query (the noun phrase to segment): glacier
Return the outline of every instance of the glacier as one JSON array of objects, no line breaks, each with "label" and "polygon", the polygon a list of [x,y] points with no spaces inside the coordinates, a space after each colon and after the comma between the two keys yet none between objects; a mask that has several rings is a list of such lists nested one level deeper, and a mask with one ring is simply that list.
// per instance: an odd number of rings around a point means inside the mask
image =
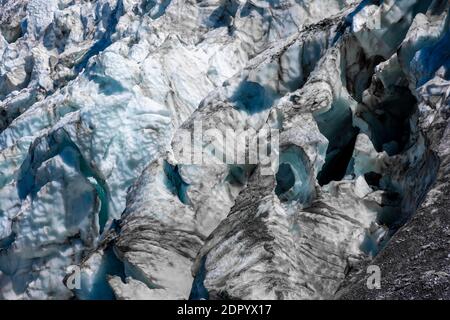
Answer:
[{"label": "glacier", "polygon": [[[446,0],[96,0],[0,0],[0,299],[271,299],[450,298],[448,187],[450,80],[450,3]],[[264,165],[219,164],[212,154],[201,164],[181,163],[175,154],[186,142],[186,132],[194,133],[197,121],[218,132],[272,129],[279,131],[279,165],[269,176]],[[374,263],[389,271],[382,289],[375,292],[365,288],[364,267]],[[70,290],[66,283],[74,266],[81,272],[81,286]]]}]

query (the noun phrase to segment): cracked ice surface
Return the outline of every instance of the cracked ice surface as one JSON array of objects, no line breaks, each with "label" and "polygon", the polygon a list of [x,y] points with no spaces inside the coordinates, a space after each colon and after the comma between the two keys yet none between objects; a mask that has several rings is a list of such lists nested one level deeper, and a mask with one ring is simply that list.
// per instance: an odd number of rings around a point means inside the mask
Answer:
[{"label": "cracked ice surface", "polygon": [[[343,10],[352,1],[326,1],[329,9],[325,13],[322,4],[299,4],[294,1],[277,2],[205,1],[196,4],[177,0],[156,2],[125,0],[101,0],[93,2],[24,0],[20,1],[3,1],[1,6],[0,129],[0,168],[0,231],[2,242],[0,265],[1,297],[6,298],[22,298],[69,297],[73,294],[62,283],[68,266],[78,263],[97,246],[101,231],[108,229],[112,221],[120,217],[124,209],[127,190],[147,165],[170,149],[170,141],[175,129],[183,123],[197,107],[205,96],[242,69],[250,59],[271,46],[273,42],[296,33],[302,26]],[[205,235],[212,228],[206,226]]]},{"label": "cracked ice surface", "polygon": [[[448,105],[448,67],[448,1],[362,1],[345,0],[307,1],[236,0],[172,1],[121,0],[75,1],[5,0],[0,8],[0,299],[64,298],[181,299],[207,294],[210,298],[284,299],[333,297],[351,267],[379,252],[393,234],[415,212],[435,178],[437,163],[426,129]],[[271,176],[260,176],[260,167],[207,164],[201,166],[178,163],[171,152],[183,145],[183,133],[201,119],[204,129],[239,130],[268,126],[280,130],[280,171]],[[71,291],[63,284],[70,265],[81,265],[82,289]]]}]

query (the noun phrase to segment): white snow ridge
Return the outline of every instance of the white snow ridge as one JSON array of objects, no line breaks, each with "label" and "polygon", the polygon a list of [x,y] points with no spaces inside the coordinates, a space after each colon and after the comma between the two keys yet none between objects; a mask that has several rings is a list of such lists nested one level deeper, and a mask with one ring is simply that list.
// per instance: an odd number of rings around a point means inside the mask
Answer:
[{"label": "white snow ridge", "polygon": [[[399,232],[412,249],[423,247],[417,237],[425,231],[424,211],[440,220],[429,239],[437,250],[449,231],[450,123],[450,1],[444,0],[123,0],[0,0],[0,299],[321,299],[352,298],[348,290],[361,282],[359,270],[374,261],[399,273],[415,265],[412,288],[429,285],[428,274],[422,273],[420,263],[392,259],[388,251],[396,247]],[[195,125],[201,121],[203,128],[224,134],[228,132],[251,132],[244,141],[226,138],[246,150],[254,146],[257,133],[268,128],[277,132],[280,144],[270,150],[277,158],[276,164],[218,162],[217,155],[225,151],[224,145],[197,135]],[[186,136],[211,151],[201,163],[181,161],[175,154],[187,144]],[[437,260],[429,268],[446,275],[433,292],[437,297],[450,299],[450,265]],[[377,293],[382,297],[419,298],[412,290],[393,282]],[[77,286],[70,285],[74,276],[80,278]],[[360,291],[358,299],[373,294]],[[441,251],[450,254],[448,242]],[[408,227],[415,232],[401,234]]]}]

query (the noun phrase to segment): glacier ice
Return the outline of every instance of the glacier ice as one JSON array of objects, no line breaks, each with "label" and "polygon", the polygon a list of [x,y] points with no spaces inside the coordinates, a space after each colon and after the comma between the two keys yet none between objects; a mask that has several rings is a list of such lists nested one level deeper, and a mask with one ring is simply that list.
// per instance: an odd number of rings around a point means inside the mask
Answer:
[{"label": "glacier ice", "polygon": [[[448,153],[442,133],[429,128],[446,127],[449,102],[449,2],[444,0],[390,0],[378,1],[332,0],[316,1],[234,0],[170,1],[124,0],[71,1],[63,0],[2,0],[0,7],[0,299],[76,298],[81,299],[196,299],[200,298],[283,299],[331,299],[341,290],[350,269],[374,257],[429,198],[428,192],[440,175],[440,164]],[[209,159],[202,165],[181,163],[174,154],[186,143],[185,131],[193,133],[196,122],[218,131],[273,128],[280,132],[279,165],[272,175],[261,175],[262,166],[221,164]],[[81,269],[81,289],[71,290],[65,285],[69,269],[75,265]]]}]

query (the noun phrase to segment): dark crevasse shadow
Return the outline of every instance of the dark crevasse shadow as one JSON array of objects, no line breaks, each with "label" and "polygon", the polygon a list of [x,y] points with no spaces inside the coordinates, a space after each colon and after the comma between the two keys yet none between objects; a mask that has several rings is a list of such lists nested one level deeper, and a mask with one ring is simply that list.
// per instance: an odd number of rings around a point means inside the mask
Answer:
[{"label": "dark crevasse shadow", "polygon": [[[140,4],[135,6],[133,9],[134,14],[140,15],[144,15],[148,14],[152,19],[157,19],[163,15],[170,4],[172,0],[164,0],[160,1],[154,0],[145,0],[140,3]],[[151,12],[157,5],[159,9],[154,12]],[[159,4],[157,3],[160,2]]]},{"label": "dark crevasse shadow", "polygon": [[403,151],[407,145],[410,139],[411,130],[410,125],[410,119],[417,109],[417,101],[408,88],[402,87],[395,87],[395,94],[388,97],[376,106],[375,110],[368,110],[361,112],[361,118],[365,120],[368,124],[371,132],[371,140],[378,152],[385,151],[391,156],[399,153]]},{"label": "dark crevasse shadow", "polygon": [[258,83],[250,81],[244,81],[238,87],[233,95],[230,100],[235,103],[238,109],[243,110],[250,114],[254,114],[266,110],[272,106],[276,98],[276,94],[267,90],[261,85]]},{"label": "dark crevasse shadow", "polygon": [[383,1],[384,0],[362,0],[350,14],[346,16],[344,20],[338,28],[335,36],[333,39],[333,44],[335,44],[344,34],[347,28],[348,28],[352,25],[354,17],[360,12],[367,6],[372,4],[376,5],[380,5]]},{"label": "dark crevasse shadow", "polygon": [[231,26],[233,20],[239,7],[239,3],[234,0],[226,0],[223,4],[213,11],[206,22],[207,27],[217,28]]},{"label": "dark crevasse shadow", "polygon": [[114,252],[112,242],[103,251],[103,255],[100,264],[92,283],[92,279],[83,278],[83,272],[81,275],[81,289],[74,289],[73,292],[78,300],[114,300],[116,299],[113,291],[108,282],[108,277],[113,276],[119,276],[125,284],[126,276],[123,262],[118,258]]},{"label": "dark crevasse shadow", "polygon": [[353,126],[352,113],[351,109],[344,103],[337,101],[333,105],[329,111],[322,114],[318,114],[314,116],[320,131],[329,141],[325,162],[317,177],[318,181],[321,186],[325,185],[332,181],[340,181],[346,174],[348,166],[352,157],[357,135],[359,133],[359,129]]},{"label": "dark crevasse shadow", "polygon": [[174,166],[170,164],[166,161],[164,161],[163,169],[165,174],[166,179],[165,182],[166,186],[173,194],[177,196],[180,201],[184,204],[189,204],[190,202],[186,192],[190,184],[185,183],[182,178],[180,174],[178,165]]},{"label": "dark crevasse shadow", "polygon": [[4,238],[0,239],[0,253],[1,255],[2,251],[6,251],[9,249],[16,239],[16,233],[12,232],[10,235]]},{"label": "dark crevasse shadow", "polygon": [[[111,36],[115,33],[116,27],[119,21],[120,16],[124,14],[123,2],[122,0],[118,0],[116,7],[113,9],[109,15],[108,27],[106,29],[107,31],[103,34],[102,38],[97,41],[74,67],[75,73],[78,74],[86,67],[88,62],[90,58],[98,54],[103,51],[112,44]],[[111,10],[108,3],[103,8],[103,10]]]},{"label": "dark crevasse shadow", "polygon": [[[450,80],[450,30],[435,44],[431,46],[425,48],[419,52],[419,60],[423,60],[428,63],[421,63],[421,66],[425,66],[424,75],[418,81],[418,86],[421,86],[430,80],[440,67],[443,66],[445,67],[445,74],[444,76],[446,80]],[[447,26],[450,27],[450,23],[447,23]],[[448,19],[450,21],[450,15]]]},{"label": "dark crevasse shadow", "polygon": [[327,155],[325,163],[318,175],[317,180],[321,186],[325,185],[333,181],[338,181],[342,180],[345,176],[350,162],[352,158],[356,140],[356,134],[349,142],[348,144],[339,149],[335,149],[329,153]]},{"label": "dark crevasse shadow", "polygon": [[205,265],[207,256],[203,256],[200,267],[196,275],[195,275],[191,291],[189,298],[189,300],[208,300],[209,298],[209,293],[207,289],[206,289],[204,285],[204,281],[206,276],[206,270]]}]

